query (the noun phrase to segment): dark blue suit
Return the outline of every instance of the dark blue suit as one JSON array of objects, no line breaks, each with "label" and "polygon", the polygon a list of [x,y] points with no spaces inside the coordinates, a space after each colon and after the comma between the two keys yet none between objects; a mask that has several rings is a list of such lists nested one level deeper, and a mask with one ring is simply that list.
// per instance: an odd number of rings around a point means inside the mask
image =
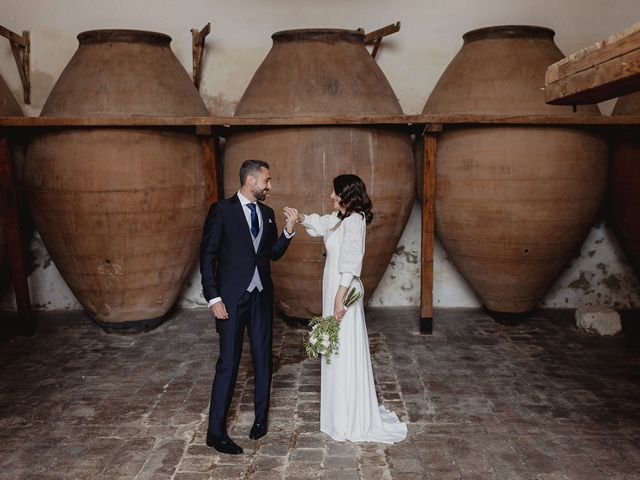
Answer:
[{"label": "dark blue suit", "polygon": [[[273,286],[271,278],[270,261],[280,259],[291,241],[284,234],[278,236],[273,208],[257,202],[262,216],[262,236],[256,252],[243,208],[238,196],[234,196],[220,201],[210,207],[204,227],[200,251],[200,268],[202,279],[203,295],[207,301],[220,296],[230,317],[225,320],[216,320],[216,327],[219,334],[220,351],[212,391],[209,418],[209,433],[216,436],[226,433],[226,417],[233,393],[242,351],[245,325],[248,329],[255,379],[254,407],[256,419],[266,419],[268,413],[272,371],[272,340]],[[247,290],[257,267],[263,288],[260,293],[256,288],[250,294]]]}]

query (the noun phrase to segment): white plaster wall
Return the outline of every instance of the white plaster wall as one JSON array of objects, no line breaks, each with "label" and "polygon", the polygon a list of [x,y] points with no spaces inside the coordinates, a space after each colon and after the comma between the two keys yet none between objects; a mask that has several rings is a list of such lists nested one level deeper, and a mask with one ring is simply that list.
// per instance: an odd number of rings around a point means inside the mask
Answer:
[{"label": "white plaster wall", "polygon": [[[271,47],[270,34],[281,29],[319,27],[375,29],[399,20],[403,24],[400,32],[385,39],[377,59],[394,89],[405,112],[409,114],[420,113],[429,94],[446,66],[461,46],[461,35],[471,29],[498,24],[528,24],[550,27],[556,31],[556,43],[567,54],[640,21],[639,0],[357,0],[218,0],[187,0],[180,2],[165,0],[1,0],[0,23],[17,32],[30,30],[32,42],[32,104],[24,107],[26,115],[38,115],[54,83],[77,47],[76,35],[83,30],[106,28],[132,28],[158,31],[171,35],[173,50],[187,70],[191,71],[191,28],[200,28],[212,21],[212,33],[207,39],[201,93],[212,114],[231,114],[254,72]],[[598,303],[624,308],[640,306],[640,284],[619,249],[610,231],[601,221],[590,233],[579,254],[558,280],[541,305],[548,307],[570,307]],[[393,259],[381,283],[371,300],[371,304],[393,306],[417,305],[419,300],[420,213],[416,204]],[[38,267],[29,279],[34,304],[41,309],[70,309],[79,307],[36,235],[32,244]],[[467,307],[480,305],[438,243],[435,258],[434,305],[444,307]],[[8,41],[0,42],[0,71],[18,99],[22,100],[22,92]],[[179,303],[183,307],[202,305],[198,275],[195,271],[183,289]],[[13,308],[12,296],[7,294],[0,305],[4,309]],[[603,105],[603,113],[609,113],[613,104],[612,100]],[[272,172],[276,189],[278,172]]]}]

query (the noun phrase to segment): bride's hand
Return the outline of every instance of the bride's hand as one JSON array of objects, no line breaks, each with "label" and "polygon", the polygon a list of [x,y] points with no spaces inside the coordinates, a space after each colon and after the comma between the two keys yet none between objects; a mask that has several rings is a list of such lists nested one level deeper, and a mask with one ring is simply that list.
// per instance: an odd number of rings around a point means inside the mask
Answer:
[{"label": "bride's hand", "polygon": [[347,291],[347,287],[340,286],[336,295],[334,303],[334,316],[336,320],[341,321],[346,311],[346,307],[344,306],[343,299]]}]

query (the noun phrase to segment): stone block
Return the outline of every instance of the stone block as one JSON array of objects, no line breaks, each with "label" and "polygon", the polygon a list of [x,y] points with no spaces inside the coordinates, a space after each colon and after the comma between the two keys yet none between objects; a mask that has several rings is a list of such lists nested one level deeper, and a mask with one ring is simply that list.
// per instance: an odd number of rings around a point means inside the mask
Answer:
[{"label": "stone block", "polygon": [[589,306],[576,309],[576,322],[578,327],[590,333],[596,333],[603,336],[615,335],[622,330],[620,316],[616,310],[610,308],[597,306]]}]

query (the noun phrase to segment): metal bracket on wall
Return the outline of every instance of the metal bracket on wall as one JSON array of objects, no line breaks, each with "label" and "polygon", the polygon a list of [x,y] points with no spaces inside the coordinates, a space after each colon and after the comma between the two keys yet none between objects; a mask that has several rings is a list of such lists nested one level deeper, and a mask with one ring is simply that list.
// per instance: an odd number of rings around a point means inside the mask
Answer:
[{"label": "metal bracket on wall", "polygon": [[205,38],[210,33],[211,25],[210,22],[201,30],[191,29],[192,37],[193,68],[192,76],[195,87],[199,89],[201,78],[201,73],[204,50]]},{"label": "metal bracket on wall", "polygon": [[10,41],[13,54],[23,87],[23,96],[25,104],[30,104],[30,34],[29,31],[23,31],[21,36],[0,25],[0,35],[6,38]]},{"label": "metal bracket on wall", "polygon": [[[365,45],[375,45],[371,54],[373,58],[375,58],[380,47],[382,39],[384,37],[397,32],[400,30],[401,23],[399,21],[394,24],[391,24],[371,32],[365,34],[365,38],[364,41]],[[363,29],[359,28],[358,31],[363,31]]]}]

